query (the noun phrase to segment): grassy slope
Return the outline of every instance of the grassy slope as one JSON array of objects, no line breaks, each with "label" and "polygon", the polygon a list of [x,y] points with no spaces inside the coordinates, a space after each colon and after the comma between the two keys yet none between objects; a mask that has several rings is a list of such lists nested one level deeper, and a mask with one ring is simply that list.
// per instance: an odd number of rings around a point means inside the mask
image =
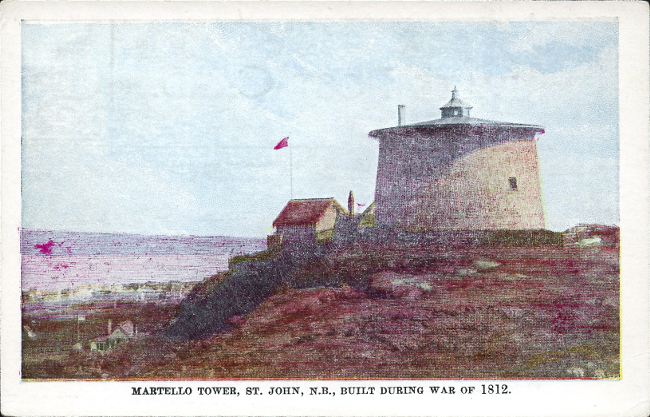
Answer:
[{"label": "grassy slope", "polygon": [[337,288],[274,289],[275,294],[246,315],[231,317],[227,324],[235,328],[205,340],[180,344],[165,363],[138,368],[139,377],[196,378],[454,378],[527,377],[531,378],[614,377],[618,375],[618,250],[614,248],[495,248],[448,250],[440,248],[370,251],[359,248],[323,257],[293,269],[287,280],[292,287],[309,286],[318,281],[344,285]]}]

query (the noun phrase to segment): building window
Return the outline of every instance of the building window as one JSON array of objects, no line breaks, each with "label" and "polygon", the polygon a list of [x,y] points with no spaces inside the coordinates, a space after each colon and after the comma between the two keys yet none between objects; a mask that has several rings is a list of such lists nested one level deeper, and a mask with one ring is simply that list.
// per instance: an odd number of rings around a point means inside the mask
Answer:
[{"label": "building window", "polygon": [[516,177],[510,177],[509,180],[510,189],[513,191],[517,191],[518,190],[517,179]]}]

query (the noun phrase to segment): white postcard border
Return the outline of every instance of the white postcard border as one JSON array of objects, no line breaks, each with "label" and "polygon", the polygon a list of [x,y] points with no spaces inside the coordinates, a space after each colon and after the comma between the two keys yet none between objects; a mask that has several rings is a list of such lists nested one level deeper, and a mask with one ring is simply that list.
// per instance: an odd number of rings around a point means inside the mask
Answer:
[{"label": "white postcard border", "polygon": [[[1,95],[0,99],[2,255],[1,316],[2,413],[9,415],[388,415],[527,416],[544,415],[567,416],[643,416],[650,410],[649,353],[648,214],[648,6],[640,2],[490,2],[483,3],[363,2],[330,3],[326,2],[168,2],[69,1],[65,2],[5,1],[0,6]],[[20,80],[20,21],[61,22],[153,21],[280,20],[423,20],[502,21],[587,19],[619,21],[619,43],[621,246],[622,379],[607,381],[507,381],[514,394],[501,396],[368,396],[321,398],[223,397],[131,396],[131,386],[199,386],[222,385],[253,386],[345,386],[434,385],[426,381],[312,381],[164,382],[24,382],[20,380],[20,265],[19,242],[20,210],[20,123],[21,117]],[[482,381],[435,381],[439,385],[480,385]]]}]

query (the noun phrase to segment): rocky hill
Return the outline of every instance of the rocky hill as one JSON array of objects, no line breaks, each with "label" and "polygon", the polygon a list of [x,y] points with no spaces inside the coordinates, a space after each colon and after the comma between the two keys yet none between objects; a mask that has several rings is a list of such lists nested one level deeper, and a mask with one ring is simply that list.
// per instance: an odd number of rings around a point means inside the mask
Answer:
[{"label": "rocky hill", "polygon": [[56,377],[120,379],[255,378],[345,378],[349,379],[438,378],[618,378],[619,374],[619,250],[617,241],[587,237],[589,244],[537,244],[528,246],[502,240],[480,245],[450,244],[320,246],[312,251],[265,252],[232,259],[229,272],[212,276],[194,287],[168,324],[146,338],[121,345],[105,355],[75,354],[59,366]]},{"label": "rocky hill", "polygon": [[148,375],[161,377],[350,378],[409,378],[456,377],[601,378],[618,376],[619,320],[618,246],[565,247],[554,245],[523,247],[492,245],[473,247],[428,246],[415,248],[353,247],[317,251],[308,255],[282,253],[270,259],[245,262],[223,275],[214,277],[197,288],[181,307],[180,313],[167,330],[167,335],[181,341],[163,364],[148,366]]}]

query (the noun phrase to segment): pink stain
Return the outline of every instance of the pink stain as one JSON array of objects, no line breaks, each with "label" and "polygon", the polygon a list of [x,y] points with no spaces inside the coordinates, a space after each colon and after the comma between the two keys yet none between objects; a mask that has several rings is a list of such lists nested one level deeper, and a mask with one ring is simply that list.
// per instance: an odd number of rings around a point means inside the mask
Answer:
[{"label": "pink stain", "polygon": [[64,270],[69,268],[72,266],[66,263],[60,263],[53,266],[53,268],[54,270],[59,271],[62,269]]},{"label": "pink stain", "polygon": [[38,244],[34,245],[34,249],[39,249],[40,254],[51,255],[52,253],[52,248],[55,244],[55,242],[50,239],[46,243],[42,244]]}]

